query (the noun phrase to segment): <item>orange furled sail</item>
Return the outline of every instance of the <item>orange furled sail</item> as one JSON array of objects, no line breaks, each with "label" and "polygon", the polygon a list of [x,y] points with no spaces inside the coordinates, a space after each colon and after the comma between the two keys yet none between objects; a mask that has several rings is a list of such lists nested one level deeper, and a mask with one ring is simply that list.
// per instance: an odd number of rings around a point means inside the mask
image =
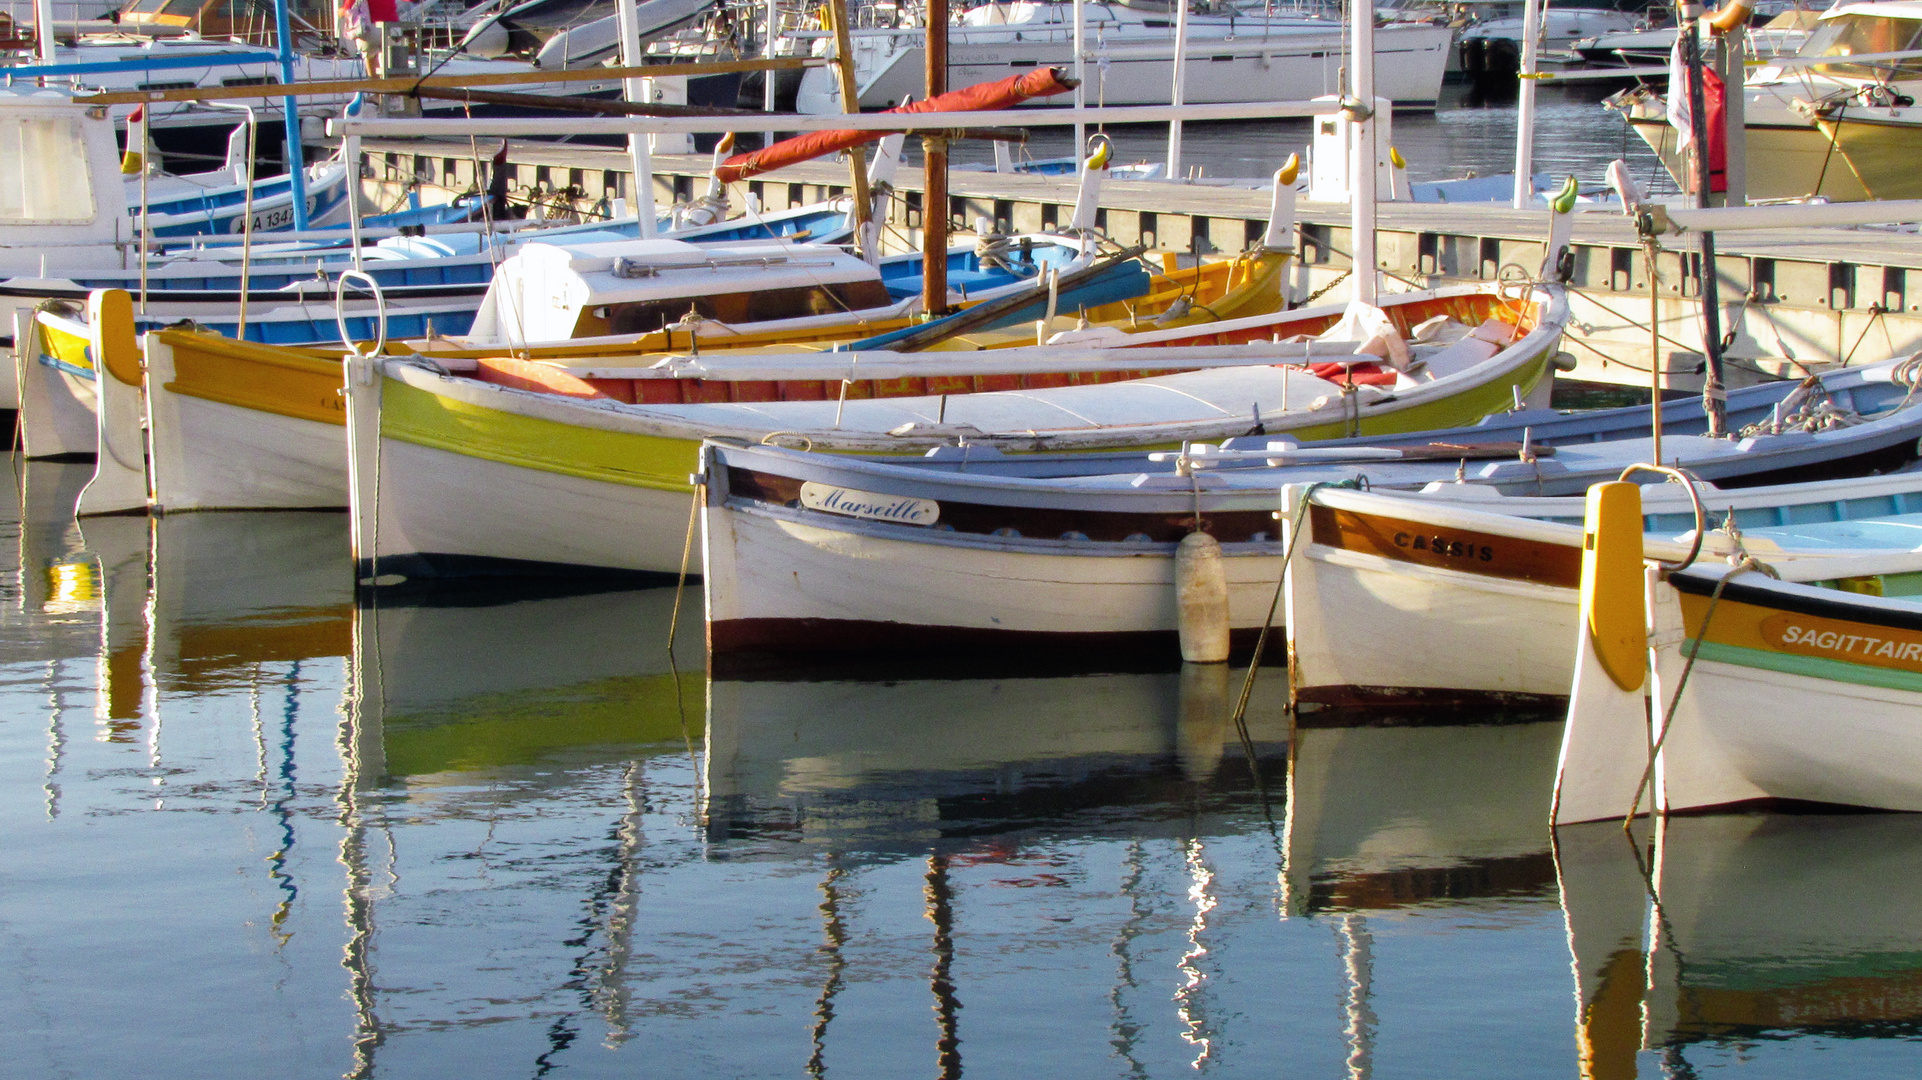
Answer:
[{"label": "orange furled sail", "polygon": [[[1033,69],[1023,74],[988,83],[979,84],[892,109],[886,113],[929,113],[998,110],[1013,107],[1028,99],[1072,91],[1077,82],[1054,67]],[[715,173],[721,183],[731,183],[879,139],[888,133],[880,131],[832,130],[804,134],[753,152],[736,155],[723,162]]]}]

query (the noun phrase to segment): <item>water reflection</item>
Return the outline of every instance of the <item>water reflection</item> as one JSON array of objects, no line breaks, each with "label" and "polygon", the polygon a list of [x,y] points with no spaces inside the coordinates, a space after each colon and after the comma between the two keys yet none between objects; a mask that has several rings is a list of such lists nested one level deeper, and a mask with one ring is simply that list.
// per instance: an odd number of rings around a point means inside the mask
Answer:
[{"label": "water reflection", "polygon": [[1563,901],[1578,984],[1577,1028],[1583,1076],[1609,1080],[1646,1075],[1687,1075],[1754,1055],[1758,1046],[1809,1037],[1849,1040],[1913,1039],[1922,1034],[1922,952],[1915,935],[1922,918],[1916,878],[1922,867],[1922,820],[1912,815],[1754,815],[1673,818],[1659,827],[1659,843],[1648,845],[1645,828],[1634,840],[1610,823],[1561,828],[1556,839]]},{"label": "water reflection", "polygon": [[[827,680],[715,680],[708,685],[707,816],[712,839],[758,839],[879,856],[985,836],[1053,829],[1127,835],[1187,835],[1197,816],[1246,811],[1252,773],[1240,752],[1227,755],[1229,697],[1204,688],[1197,706],[1194,679],[1172,673],[1100,675],[1067,678],[935,679],[870,682]],[[1274,678],[1258,684],[1251,727],[1263,769],[1278,776],[1284,767],[1288,732],[1280,705],[1286,686]]]},{"label": "water reflection", "polygon": [[1559,722],[1508,725],[1300,730],[1289,772],[1285,897],[1291,912],[1391,910],[1433,901],[1548,894],[1555,882],[1544,818],[1562,731]]},{"label": "water reflection", "polygon": [[[531,1070],[537,1077],[562,1066],[590,1020],[597,1020],[601,1047],[618,1051],[633,1035],[628,970],[643,899],[648,837],[650,756],[659,753],[690,755],[704,733],[700,680],[672,669],[662,633],[674,598],[670,590],[557,596],[426,594],[404,604],[363,607],[353,612],[354,693],[348,713],[355,770],[342,800],[356,836],[342,851],[360,896],[349,907],[355,935],[348,956],[360,1004],[355,1075],[373,1075],[374,1052],[393,1034],[421,1023],[381,1014],[374,989],[400,990],[405,977],[374,975],[375,901],[392,896],[404,858],[397,839],[424,821],[472,818],[486,823],[487,834],[475,849],[451,857],[476,860],[483,879],[492,878],[493,843],[518,814],[543,814],[542,799],[570,800],[568,785],[581,771],[619,774],[614,797],[584,811],[579,827],[600,819],[600,843],[588,856],[583,886],[546,937],[564,973],[555,989],[571,1001],[546,1021]],[[699,656],[700,624],[684,621],[678,648]],[[385,887],[365,860],[376,849],[386,857]]]},{"label": "water reflection", "polygon": [[[1672,823],[1651,866],[1660,912],[1618,830],[1550,836],[1544,824],[1558,725],[1292,730],[1281,708],[1283,672],[1258,683],[1245,738],[1228,719],[1241,673],[1218,668],[1115,675],[860,679],[813,671],[711,681],[701,672],[700,625],[687,620],[671,667],[665,640],[672,589],[580,595],[436,593],[356,608],[341,515],[246,514],[88,520],[65,518],[83,471],[39,464],[17,471],[19,578],[0,619],[0,827],[10,858],[0,889],[0,1007],[20,1020],[20,1074],[199,1076],[629,1075],[641,1068],[710,1075],[1111,1074],[1536,1075],[1578,1058],[1593,1077],[1792,1065],[1812,1039],[1853,1075],[1909,1060],[1922,1001],[1907,884],[1922,826],[1898,817],[1694,819]],[[1567,1009],[1571,943],[1583,1009],[1571,1047]]]}]

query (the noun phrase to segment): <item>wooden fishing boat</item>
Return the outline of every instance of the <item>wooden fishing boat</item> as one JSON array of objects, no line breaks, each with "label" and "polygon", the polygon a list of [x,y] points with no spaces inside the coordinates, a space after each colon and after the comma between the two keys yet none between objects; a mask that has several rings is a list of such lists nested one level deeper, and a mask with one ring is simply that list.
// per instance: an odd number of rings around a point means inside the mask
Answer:
[{"label": "wooden fishing boat", "polygon": [[1634,487],[1602,484],[1590,493],[1572,688],[1553,819],[1560,824],[1622,816],[1635,807],[1664,813],[1783,803],[1922,811],[1922,784],[1914,767],[1922,749],[1913,720],[1922,701],[1922,572],[1922,554],[1913,544],[1820,561],[1645,564],[1622,522],[1641,512]]},{"label": "wooden fishing boat", "polygon": [[[679,320],[652,332],[530,347],[488,370],[511,385],[614,362],[645,367],[674,359],[675,347],[713,350],[824,349],[854,338],[872,348],[943,350],[942,334],[969,350],[1008,346],[1020,340],[1128,340],[1123,332],[1152,333],[1270,313],[1282,305],[1293,217],[1293,189],[1279,184],[1268,230],[1256,248],[1232,261],[1185,268],[1165,265],[1151,278],[1128,264],[1107,269],[1083,262],[1084,246],[1060,236],[996,239],[950,252],[949,280],[974,283],[975,303],[949,319],[917,324],[908,318],[914,298],[893,299],[883,308],[744,323],[713,317]],[[333,428],[341,425],[339,357],[331,352],[268,349],[203,334],[162,331],[147,337],[154,504],[160,509],[338,507],[348,503],[345,445]],[[572,294],[556,320],[573,328],[586,319],[609,324],[614,292]],[[409,342],[404,349],[446,363],[487,360],[498,353],[456,341]],[[1008,264],[1029,269],[1025,301],[1012,272],[996,285],[984,271]],[[1074,311],[1089,328],[1053,332],[1061,314]],[[917,269],[912,260],[887,260],[885,264]],[[964,323],[979,328],[962,335],[951,331]],[[1043,267],[1051,271],[1045,294],[1040,279]],[[1085,271],[1086,288],[1075,281]]]},{"label": "wooden fishing boat", "polygon": [[[233,337],[285,346],[339,342],[341,325],[336,299],[340,274],[354,269],[354,256],[343,240],[256,244],[246,258],[238,245],[222,244],[158,253],[144,274],[136,267],[46,268],[37,275],[25,272],[0,280],[0,318],[51,301],[81,302],[94,289],[117,288],[146,297],[136,322],[140,333],[186,322]],[[382,314],[389,337],[407,339],[469,334],[500,263],[531,242],[584,244],[637,243],[638,224],[630,219],[575,226],[557,226],[507,233],[452,231],[431,236],[388,236],[360,250],[360,267],[383,291],[381,303],[359,294],[346,301],[346,323],[357,340],[370,340],[379,335]],[[846,208],[843,201],[796,208],[764,218],[723,222],[664,233],[668,240],[694,245],[733,245],[833,237],[845,230]],[[918,272],[918,267],[882,268],[901,277]]]},{"label": "wooden fishing boat", "polygon": [[[1231,636],[1245,647],[1263,626],[1282,568],[1281,485],[1352,482],[1408,491],[1436,485],[1428,500],[1483,507],[1492,494],[1573,494],[1649,456],[1646,408],[1600,417],[1523,414],[1486,427],[1312,446],[1261,436],[1161,457],[1099,457],[1080,468],[1056,458],[1032,463],[971,446],[917,462],[882,462],[762,446],[711,445],[706,454],[705,569],[713,652],[920,648],[1150,650],[1172,658],[1177,626],[1175,568],[1177,543],[1199,526],[1220,541]],[[1892,362],[1825,375],[1817,384],[1840,403],[1875,418],[1851,427],[1732,440],[1672,434],[1664,442],[1664,458],[1729,485],[1786,482],[1845,469],[1863,472],[1912,462],[1922,417]],[[1778,384],[1730,394],[1730,425],[1770,423],[1796,385]],[[839,513],[819,493],[850,492]],[[871,508],[900,507],[891,520]]]},{"label": "wooden fishing boat", "polygon": [[[1327,379],[1285,361],[1376,361],[1356,354],[1344,305],[1137,335],[1129,348],[1079,354],[1057,348],[955,354],[937,368],[910,366],[897,356],[845,352],[777,366],[763,357],[703,361],[699,368],[585,370],[576,386],[548,384],[546,394],[504,385],[481,369],[463,377],[405,361],[363,362],[364,376],[349,379],[356,511],[363,560],[387,573],[413,575],[552,564],[669,573],[678,567],[699,443],[705,436],[755,443],[778,438],[822,450],[914,455],[957,442],[1029,451],[1166,446],[1245,433],[1254,425],[1315,438],[1365,431],[1414,430],[1470,421],[1511,402],[1541,381],[1551,364],[1568,311],[1561,289],[1538,285],[1519,305],[1479,286],[1408,294],[1389,300],[1375,317],[1402,333],[1435,316],[1451,314],[1498,340],[1438,345],[1416,373],[1378,373],[1370,385],[1329,370]],[[1270,343],[1270,339],[1331,332],[1344,340]]]},{"label": "wooden fishing boat", "polygon": [[[1563,705],[1573,669],[1568,647],[1578,621],[1582,539],[1580,498],[1450,499],[1456,492],[1408,495],[1320,489],[1308,495],[1297,549],[1287,565],[1284,613],[1293,699],[1305,714],[1334,707],[1433,715],[1454,709],[1553,709]],[[1740,549],[1770,561],[1841,560],[1922,546],[1922,473],[1902,472],[1887,476],[1725,490],[1705,484],[1699,494],[1706,513],[1702,557],[1724,557]],[[1679,562],[1689,556],[1697,526],[1687,491],[1658,484],[1644,495],[1645,557]],[[1390,643],[1455,641],[1462,647],[1404,648]]]},{"label": "wooden fishing boat", "polygon": [[[346,507],[348,500],[339,352],[275,348],[199,332],[163,329],[145,337],[155,505],[163,510]],[[625,330],[619,335],[584,338],[577,344],[537,345],[500,359],[497,347],[471,348],[462,339],[420,341],[404,347],[434,363],[478,371],[477,360],[506,385],[579,384],[569,370],[657,364],[677,357],[672,350],[694,338],[698,349],[757,348],[779,340],[794,348],[814,339],[825,348],[848,336],[905,327],[913,299],[892,299],[886,282],[868,264],[835,250],[695,250],[675,247],[656,252],[658,262],[683,262],[685,273],[663,273],[645,293],[616,287],[575,296],[565,312],[538,303],[559,324]],[[1030,244],[1029,273],[982,273],[979,280],[997,282],[976,294],[981,304],[1009,298],[1021,301],[984,325],[1024,320],[1048,306],[1049,293],[1038,285],[1040,265],[1092,271],[1084,283],[1061,289],[1059,294],[1095,303],[1144,292],[1149,278],[1137,265],[1090,265],[1083,246],[1057,237]],[[879,304],[806,315],[823,303],[833,306],[835,289],[850,290],[840,300],[859,300],[866,289]],[[687,317],[689,305],[740,306],[731,319]],[[649,260],[632,252],[594,260],[609,265],[618,257],[645,272]],[[977,258],[965,249],[950,256],[957,268]],[[749,322],[739,316],[758,314],[789,316]],[[784,267],[792,288],[778,287]],[[836,271],[844,284],[825,280]]]}]

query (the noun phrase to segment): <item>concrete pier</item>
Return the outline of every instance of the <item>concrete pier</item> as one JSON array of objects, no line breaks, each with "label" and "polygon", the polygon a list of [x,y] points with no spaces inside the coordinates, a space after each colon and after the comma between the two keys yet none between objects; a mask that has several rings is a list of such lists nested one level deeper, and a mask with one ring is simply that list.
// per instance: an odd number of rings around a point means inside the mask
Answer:
[{"label": "concrete pier", "polygon": [[[1922,349],[1922,235],[1897,231],[1806,229],[1720,235],[1717,264],[1725,326],[1734,333],[1726,352],[1730,385],[1817,371],[1840,358],[1860,364]],[[1575,321],[1565,349],[1579,362],[1574,377],[1646,386],[1654,361],[1667,388],[1701,387],[1701,263],[1693,237],[1671,237],[1658,257],[1659,350],[1651,346],[1646,261],[1631,222],[1618,213],[1578,213],[1575,229]],[[1384,203],[1380,208],[1378,257],[1391,289],[1499,279],[1527,280],[1539,267],[1546,211],[1516,211],[1501,205]],[[1237,253],[1262,234],[1269,202],[1266,192],[1236,187],[1157,181],[1111,181],[1103,185],[1097,227],[1115,241],[1206,256]],[[510,188],[580,213],[603,212],[613,198],[633,199],[628,154],[608,148],[518,142],[509,148]],[[950,219],[961,233],[985,219],[995,231],[1043,231],[1067,220],[1075,196],[1073,177],[955,171],[950,175]],[[477,167],[498,143],[366,140],[370,196],[384,207],[399,204],[411,190],[428,204],[476,187]],[[1347,205],[1303,202],[1299,208],[1301,259],[1290,287],[1297,302],[1327,288],[1351,269]],[[738,211],[751,195],[772,211],[844,195],[850,181],[844,164],[823,160],[795,166],[732,186],[729,204]],[[703,194],[712,159],[706,155],[654,155],[655,195],[662,206]],[[891,251],[918,245],[923,210],[918,170],[900,170],[883,240]]]}]

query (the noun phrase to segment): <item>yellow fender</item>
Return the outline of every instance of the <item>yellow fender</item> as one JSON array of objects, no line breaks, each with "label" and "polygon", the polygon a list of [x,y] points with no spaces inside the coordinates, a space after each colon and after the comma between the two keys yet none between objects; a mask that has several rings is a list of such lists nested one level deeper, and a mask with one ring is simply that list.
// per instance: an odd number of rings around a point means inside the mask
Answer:
[{"label": "yellow fender", "polygon": [[1589,629],[1596,658],[1611,680],[1623,691],[1638,691],[1646,680],[1647,636],[1643,582],[1644,535],[1640,485],[1618,481],[1593,485],[1587,492],[1581,586],[1581,616]]}]

